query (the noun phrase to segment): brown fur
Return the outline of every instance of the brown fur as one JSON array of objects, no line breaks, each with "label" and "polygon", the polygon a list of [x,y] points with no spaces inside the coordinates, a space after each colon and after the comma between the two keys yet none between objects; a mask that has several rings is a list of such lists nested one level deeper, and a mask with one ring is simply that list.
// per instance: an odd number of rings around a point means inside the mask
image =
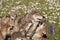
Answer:
[{"label": "brown fur", "polygon": [[[18,20],[15,14],[11,14],[11,15],[9,15],[10,17],[9,17],[9,20],[5,20],[6,18],[3,18],[2,26],[1,26],[1,33],[4,38],[6,34],[10,34],[12,38],[11,38],[11,40],[15,40],[17,37],[27,37],[26,35],[30,33],[34,35],[32,36],[34,40],[35,40],[35,38],[39,38],[42,37],[43,34],[46,34],[46,26],[45,26],[45,22],[44,21],[43,15],[39,13],[39,11],[36,10],[31,10],[31,11],[27,12],[27,14],[20,18],[20,16]],[[39,18],[42,17],[41,20],[42,21],[42,24],[41,24],[37,27],[38,24],[40,20]],[[31,23],[31,25],[30,25],[29,30],[26,30],[27,26],[29,25],[29,23]],[[42,29],[40,29],[36,32],[37,29],[40,28],[41,25],[43,25],[43,28]],[[11,16],[15,17],[12,19]],[[1,23],[1,20],[0,20],[0,23]],[[6,23],[3,22],[6,21]],[[6,33],[3,35],[3,33]],[[37,37],[36,35],[38,35]],[[36,20],[39,20],[39,21]],[[33,17],[33,16],[35,16]],[[35,19],[37,19],[35,20]],[[11,28],[13,28],[11,29]],[[37,18],[36,18],[37,17]],[[8,19],[8,18],[7,18]],[[34,19],[35,18],[35,19]],[[37,24],[36,23],[37,23]],[[36,24],[36,25],[35,24]],[[34,31],[35,31],[35,32]],[[33,32],[34,32],[34,33]]]}]

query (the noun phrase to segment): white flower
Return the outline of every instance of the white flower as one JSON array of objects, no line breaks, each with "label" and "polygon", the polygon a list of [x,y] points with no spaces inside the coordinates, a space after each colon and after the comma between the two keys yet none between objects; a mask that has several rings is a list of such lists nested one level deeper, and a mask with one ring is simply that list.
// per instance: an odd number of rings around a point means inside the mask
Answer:
[{"label": "white flower", "polygon": [[4,13],[2,10],[1,14]]},{"label": "white flower", "polygon": [[60,26],[60,23],[58,23],[59,24]]},{"label": "white flower", "polygon": [[40,8],[35,8],[38,9]]},{"label": "white flower", "polygon": [[44,9],[47,10],[48,10],[46,6]]},{"label": "white flower", "polygon": [[50,0],[46,0],[44,1],[50,2]]},{"label": "white flower", "polygon": [[54,19],[58,18],[56,17],[55,15]]},{"label": "white flower", "polygon": [[5,0],[8,1],[10,0]]},{"label": "white flower", "polygon": [[58,17],[60,13],[57,13]]},{"label": "white flower", "polygon": [[50,0],[50,3],[53,3],[54,1],[55,0]]},{"label": "white flower", "polygon": [[2,1],[0,1],[0,5],[2,5]]},{"label": "white flower", "polygon": [[49,9],[53,9],[53,7],[49,7]]},{"label": "white flower", "polygon": [[16,11],[12,9],[11,11],[13,12]]},{"label": "white flower", "polygon": [[56,23],[56,21],[51,21],[54,23]]},{"label": "white flower", "polygon": [[55,9],[58,11],[59,9],[60,11],[60,8]]},{"label": "white flower", "polygon": [[18,4],[22,2],[20,1],[19,1],[15,3],[17,3]]},{"label": "white flower", "polygon": [[54,15],[56,13],[51,13]]},{"label": "white flower", "polygon": [[22,9],[20,8],[22,7],[18,6],[14,9]]},{"label": "white flower", "polygon": [[36,2],[36,6],[37,5],[40,3]]},{"label": "white flower", "polygon": [[44,10],[42,13],[45,14]]},{"label": "white flower", "polygon": [[51,23],[56,23],[56,21],[50,20],[48,21]]},{"label": "white flower", "polygon": [[50,23],[52,23],[52,20],[49,20]]}]

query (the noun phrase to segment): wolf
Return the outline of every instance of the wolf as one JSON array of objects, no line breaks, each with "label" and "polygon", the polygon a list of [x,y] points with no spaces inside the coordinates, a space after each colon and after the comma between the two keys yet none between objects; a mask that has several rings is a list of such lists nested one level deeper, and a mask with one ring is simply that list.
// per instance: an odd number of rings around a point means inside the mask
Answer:
[{"label": "wolf", "polygon": [[[29,11],[22,17],[18,19],[18,23],[19,27],[18,25],[19,31],[23,36],[32,40],[37,40],[37,39],[41,40],[39,39],[43,40],[40,38],[43,37],[44,34],[46,34],[46,28],[45,21],[45,17],[37,10],[31,10]],[[13,36],[15,34],[11,35]],[[14,37],[12,37],[12,38],[13,38]]]}]

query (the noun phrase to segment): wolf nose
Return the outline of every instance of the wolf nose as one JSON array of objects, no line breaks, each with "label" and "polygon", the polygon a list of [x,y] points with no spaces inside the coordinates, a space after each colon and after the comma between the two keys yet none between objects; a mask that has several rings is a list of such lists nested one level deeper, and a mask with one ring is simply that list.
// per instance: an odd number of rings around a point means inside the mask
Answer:
[{"label": "wolf nose", "polygon": [[44,15],[43,18],[45,18]]},{"label": "wolf nose", "polygon": [[42,19],[37,19],[40,20]]},{"label": "wolf nose", "polygon": [[38,18],[36,18],[39,20],[42,20]]}]

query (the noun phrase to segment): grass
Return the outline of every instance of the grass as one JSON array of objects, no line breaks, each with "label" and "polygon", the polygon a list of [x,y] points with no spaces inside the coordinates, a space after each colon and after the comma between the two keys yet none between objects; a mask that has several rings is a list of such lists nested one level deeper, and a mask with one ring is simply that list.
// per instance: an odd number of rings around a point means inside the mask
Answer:
[{"label": "grass", "polygon": [[[60,3],[59,4],[60,0],[56,0],[55,3],[53,2],[51,3],[52,0],[51,1],[45,1],[45,0],[0,0],[0,4],[1,6],[0,6],[0,16],[6,16],[7,14],[10,10],[15,10],[17,12],[17,14],[20,14],[21,17],[27,10],[30,10],[30,9],[38,9],[40,12],[43,13],[43,15],[45,15],[46,18],[47,30],[48,30],[47,35],[48,35],[49,40],[59,40],[60,39],[60,36],[59,35],[60,35],[60,9],[59,8],[60,8]],[[52,35],[49,33],[49,21],[52,21],[53,24],[53,27],[54,27],[54,32],[55,32],[55,34],[53,34]],[[17,8],[17,6],[22,8]],[[54,4],[58,4],[55,6]],[[54,4],[53,3],[54,3]],[[51,4],[51,5],[50,4]],[[17,8],[17,9],[16,8]],[[57,15],[58,14],[58,15]],[[56,18],[55,18],[56,17]]]}]

